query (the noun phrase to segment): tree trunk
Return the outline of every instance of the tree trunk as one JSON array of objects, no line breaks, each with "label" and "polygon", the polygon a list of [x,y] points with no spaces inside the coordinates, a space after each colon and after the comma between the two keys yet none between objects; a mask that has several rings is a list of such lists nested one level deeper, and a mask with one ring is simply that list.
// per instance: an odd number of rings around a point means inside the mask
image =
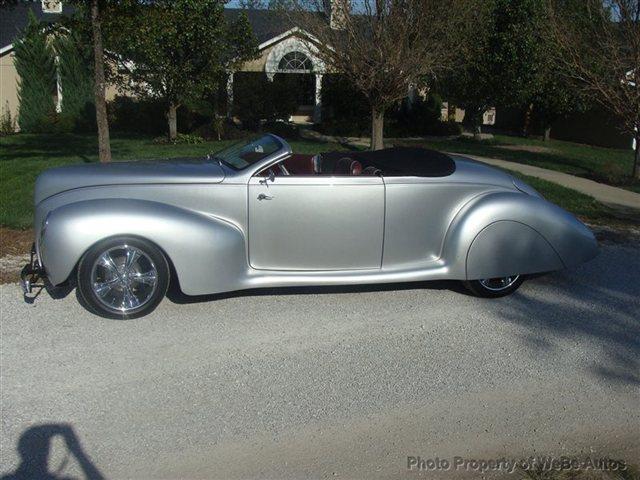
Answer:
[{"label": "tree trunk", "polygon": [[174,141],[177,137],[177,111],[178,105],[171,103],[168,110],[167,115],[168,124],[169,128],[169,140]]},{"label": "tree trunk", "polygon": [[525,115],[523,129],[522,133],[524,137],[528,137],[531,119],[532,114],[534,106],[533,103],[530,103],[527,108]]},{"label": "tree trunk", "polygon": [[634,165],[633,170],[633,177],[636,179],[640,179],[640,135],[636,134],[635,141],[636,144],[635,147]]},{"label": "tree trunk", "polygon": [[105,96],[105,80],[102,36],[98,0],[91,0],[91,20],[93,36],[94,58],[94,91],[96,114],[96,120],[98,132],[99,160],[103,164],[111,161],[110,139]]},{"label": "tree trunk", "polygon": [[370,150],[379,150],[384,148],[383,136],[384,120],[384,110],[374,107],[372,109],[372,126],[371,137]]},{"label": "tree trunk", "polygon": [[475,120],[473,126],[473,135],[475,140],[481,140],[482,131],[481,124],[479,120]]},{"label": "tree trunk", "polygon": [[456,120],[456,106],[448,102],[447,111],[447,121],[451,122],[455,122]]},{"label": "tree trunk", "polygon": [[550,125],[546,125],[544,131],[544,141],[546,142],[550,141],[551,137],[550,138],[551,131],[551,127]]}]

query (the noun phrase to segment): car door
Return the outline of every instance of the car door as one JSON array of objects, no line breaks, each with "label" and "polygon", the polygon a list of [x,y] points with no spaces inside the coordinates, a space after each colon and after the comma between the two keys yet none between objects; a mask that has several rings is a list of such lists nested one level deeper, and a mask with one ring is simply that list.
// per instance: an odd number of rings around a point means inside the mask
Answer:
[{"label": "car door", "polygon": [[375,176],[313,176],[285,176],[265,177],[255,176],[250,179],[248,187],[249,230],[249,257],[251,266],[257,269],[280,270],[332,270],[379,269],[381,265],[384,229],[384,184],[382,178]]}]

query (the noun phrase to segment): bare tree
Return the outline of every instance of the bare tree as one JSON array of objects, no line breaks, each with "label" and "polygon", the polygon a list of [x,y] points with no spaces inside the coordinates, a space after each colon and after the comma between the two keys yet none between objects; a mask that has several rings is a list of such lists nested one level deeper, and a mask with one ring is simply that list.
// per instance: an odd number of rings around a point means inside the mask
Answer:
[{"label": "bare tree", "polygon": [[618,118],[622,132],[633,136],[636,141],[635,157],[632,176],[640,179],[640,0],[549,0],[550,31],[558,52],[557,58],[560,66],[568,77],[581,89],[587,98],[599,104]]},{"label": "bare tree", "polygon": [[433,78],[441,72],[453,66],[460,51],[464,46],[465,29],[470,25],[474,10],[470,0],[359,0],[351,4],[348,0],[300,0],[288,14],[293,22],[309,35],[306,40],[310,49],[323,60],[329,71],[342,74],[368,99],[371,109],[371,149],[383,148],[384,113],[394,103],[407,96],[410,87],[418,88],[425,85],[425,79]]}]

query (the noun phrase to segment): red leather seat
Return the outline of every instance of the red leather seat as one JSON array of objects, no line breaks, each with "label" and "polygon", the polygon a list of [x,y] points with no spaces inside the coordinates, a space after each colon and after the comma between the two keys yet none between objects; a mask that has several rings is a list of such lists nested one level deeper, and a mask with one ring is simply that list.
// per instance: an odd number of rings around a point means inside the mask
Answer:
[{"label": "red leather seat", "polygon": [[358,160],[354,160],[348,157],[342,157],[338,162],[334,170],[334,174],[341,175],[349,175],[356,176],[361,174],[363,170],[362,165]]},{"label": "red leather seat", "polygon": [[314,173],[313,156],[304,154],[292,154],[289,158],[285,159],[283,163],[288,172],[292,175],[313,175]]}]

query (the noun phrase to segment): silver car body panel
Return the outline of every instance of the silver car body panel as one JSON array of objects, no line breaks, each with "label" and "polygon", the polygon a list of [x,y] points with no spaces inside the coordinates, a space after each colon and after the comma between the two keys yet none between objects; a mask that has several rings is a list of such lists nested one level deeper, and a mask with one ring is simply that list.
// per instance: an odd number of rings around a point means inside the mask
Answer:
[{"label": "silver car body panel", "polygon": [[290,156],[290,147],[282,140],[283,149],[239,172],[214,161],[187,162],[181,161],[153,164],[123,164],[64,167],[46,172],[37,180],[35,225],[37,254],[53,285],[67,280],[84,253],[100,239],[129,234],[151,240],[163,250],[173,266],[182,291],[190,296],[258,287],[378,283],[444,279],[465,280],[550,271],[579,264],[597,255],[597,244],[590,230],[572,215],[540,197],[531,187],[516,188],[512,176],[471,160],[455,156],[456,171],[447,177],[308,176],[277,176],[271,179],[256,174]]},{"label": "silver car body panel", "polygon": [[87,187],[108,186],[119,185],[123,183],[130,185],[165,184],[209,184],[222,182],[225,176],[224,168],[216,163],[211,161],[183,159],[176,159],[171,161],[161,162],[116,162],[105,164],[76,165],[53,169],[43,172],[37,179],[35,189],[35,200],[36,205],[50,196],[62,192]]},{"label": "silver car body panel", "polygon": [[256,177],[250,179],[248,191],[249,217],[248,232],[250,265],[254,268],[264,270],[334,270],[377,269],[381,268],[384,227],[385,192],[381,177],[327,177],[323,176],[287,177],[274,177],[273,182]]}]

